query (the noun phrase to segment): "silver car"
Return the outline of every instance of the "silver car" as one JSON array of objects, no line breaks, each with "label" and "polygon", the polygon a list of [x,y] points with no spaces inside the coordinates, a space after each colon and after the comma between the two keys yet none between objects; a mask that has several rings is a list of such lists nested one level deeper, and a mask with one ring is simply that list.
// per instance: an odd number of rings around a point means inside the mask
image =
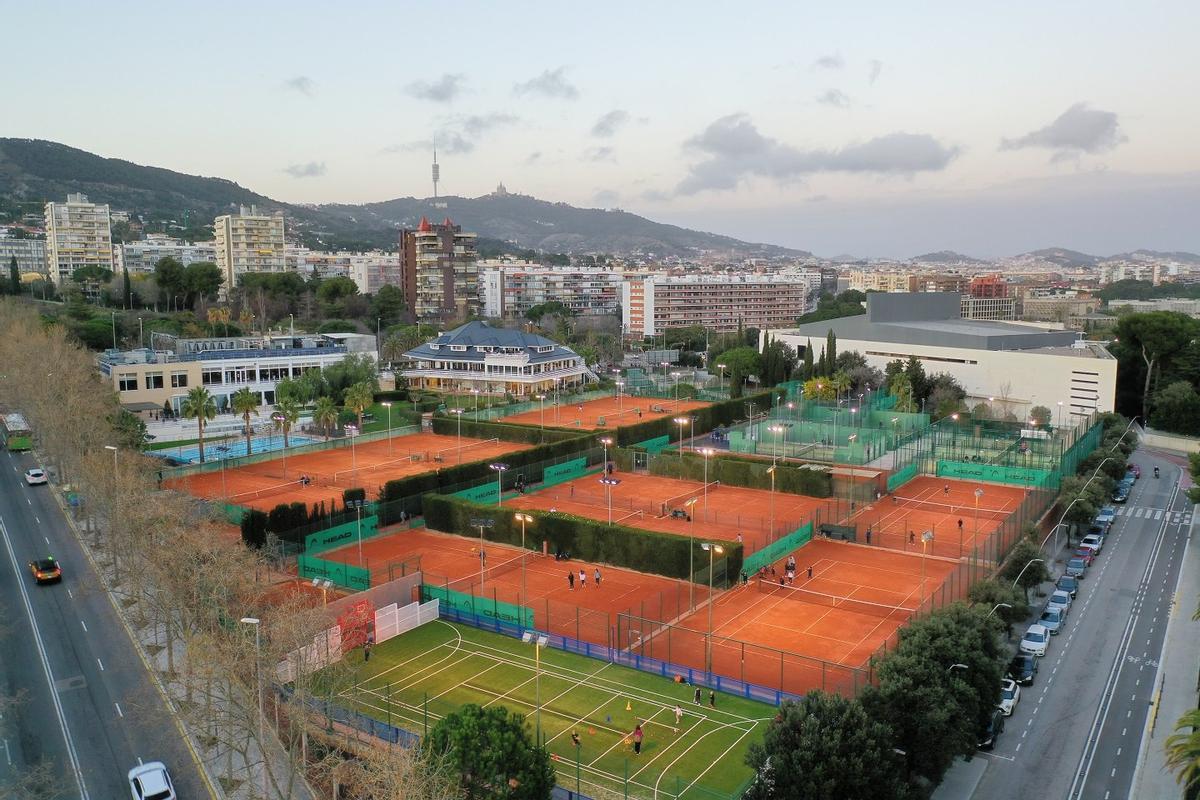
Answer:
[{"label": "silver car", "polygon": [[1019,644],[1019,649],[1021,652],[1030,653],[1037,656],[1045,656],[1050,636],[1049,631],[1042,625],[1038,624],[1034,624],[1029,626],[1022,639]]},{"label": "silver car", "polygon": [[1038,623],[1043,626],[1053,635],[1058,634],[1063,626],[1065,619],[1063,612],[1059,609],[1055,608],[1046,608],[1039,618]]},{"label": "silver car", "polygon": [[1046,609],[1057,608],[1062,610],[1064,616],[1068,613],[1072,602],[1069,592],[1062,590],[1055,590],[1051,595],[1046,605]]}]

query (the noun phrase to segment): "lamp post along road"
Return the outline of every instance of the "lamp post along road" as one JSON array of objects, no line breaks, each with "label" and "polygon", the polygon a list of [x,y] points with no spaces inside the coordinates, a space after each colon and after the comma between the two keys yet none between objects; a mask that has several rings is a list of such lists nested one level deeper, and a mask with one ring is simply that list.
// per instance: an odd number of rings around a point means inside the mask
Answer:
[{"label": "lamp post along road", "polygon": [[267,755],[264,734],[264,721],[263,698],[261,652],[260,619],[251,617],[245,617],[240,620],[243,624],[253,625],[255,633],[256,680],[258,699],[258,733],[260,753],[262,760],[260,767],[262,779],[262,790],[264,798],[269,797],[268,788],[268,778],[266,764]]}]

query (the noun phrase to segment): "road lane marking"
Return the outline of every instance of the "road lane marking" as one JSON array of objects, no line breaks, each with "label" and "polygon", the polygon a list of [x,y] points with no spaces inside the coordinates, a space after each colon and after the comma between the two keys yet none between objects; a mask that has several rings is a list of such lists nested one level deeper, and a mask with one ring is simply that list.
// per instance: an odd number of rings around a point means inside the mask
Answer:
[{"label": "road lane marking", "polygon": [[83,620],[80,620],[80,623],[85,633],[88,632],[88,628]]},{"label": "road lane marking", "polygon": [[117,713],[119,717],[123,718],[123,713],[119,705],[119,703],[114,702],[114,705],[116,709]]},{"label": "road lane marking", "polygon": [[69,597],[73,599],[73,594],[71,589],[69,587],[67,590]]},{"label": "road lane marking", "polygon": [[[82,800],[89,800],[90,796],[88,792],[75,746],[66,722],[65,715],[58,693],[54,689],[56,683],[37,621],[34,616],[33,610],[24,581],[18,579],[16,583],[31,626],[33,641],[46,678],[53,706],[66,744],[68,756],[75,775],[75,780]],[[19,576],[20,571],[10,538],[2,517],[0,517],[0,535],[3,539],[14,573]]]},{"label": "road lane marking", "polygon": [[50,543],[48,537],[44,536],[44,540],[49,547]]},{"label": "road lane marking", "polygon": [[97,656],[96,660],[98,664],[101,671],[105,670],[104,666],[100,659]]}]

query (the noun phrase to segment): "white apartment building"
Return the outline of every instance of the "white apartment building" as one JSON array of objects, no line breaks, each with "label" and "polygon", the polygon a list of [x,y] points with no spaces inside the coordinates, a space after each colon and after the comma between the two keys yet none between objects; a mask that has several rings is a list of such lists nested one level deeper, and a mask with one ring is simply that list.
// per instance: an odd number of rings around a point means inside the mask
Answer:
[{"label": "white apartment building", "polygon": [[852,270],[848,272],[849,284],[848,288],[852,290],[886,292],[915,292],[920,288],[918,276],[914,273],[876,270]]},{"label": "white apartment building", "polygon": [[534,307],[547,302],[561,302],[579,316],[618,313],[621,306],[621,285],[627,273],[603,268],[580,268],[543,266],[529,263],[506,263],[480,261],[479,266],[479,297],[483,315],[492,318],[522,318]]},{"label": "white apartment building", "polygon": [[1109,308],[1113,310],[1128,310],[1134,312],[1165,311],[1180,313],[1200,318],[1200,300],[1181,298],[1160,298],[1151,300],[1113,300],[1109,302]]},{"label": "white apartment building", "polygon": [[660,275],[623,281],[621,289],[622,323],[624,334],[638,337],[659,335],[668,328],[701,325],[715,332],[736,332],[739,326],[765,328],[791,324],[808,310],[809,278],[797,275],[692,275],[679,277]]},{"label": "white apartment building", "polygon": [[928,376],[946,372],[956,378],[966,391],[968,404],[988,403],[993,409],[1023,418],[1033,406],[1041,405],[1064,415],[1082,416],[1114,410],[1117,362],[1101,344],[1081,341],[1077,332],[1050,330],[1015,323],[961,319],[961,296],[953,293],[868,294],[866,314],[769,331],[772,341],[782,341],[802,353],[809,342],[819,353],[830,330],[836,335],[838,352],[857,351],[863,355],[869,365],[883,370],[889,362],[917,357]]},{"label": "white apartment building", "polygon": [[70,281],[73,272],[81,267],[95,266],[110,270],[114,269],[109,205],[91,204],[85,194],[69,194],[66,203],[50,202],[45,205],[46,251],[47,268],[51,279],[58,287]]},{"label": "white apartment building", "polygon": [[18,273],[23,274],[36,273],[45,276],[47,271],[46,241],[41,239],[16,239],[4,237],[0,237],[0,272],[6,279],[12,259],[16,257]]},{"label": "white apartment building", "polygon": [[161,258],[172,257],[184,265],[202,262],[216,262],[216,244],[212,241],[191,243],[162,234],[148,234],[144,240],[130,242],[114,246],[114,263],[116,271],[127,270],[131,273],[146,273],[153,272],[156,264]]},{"label": "white apartment building", "polygon": [[236,286],[240,275],[250,272],[284,272],[287,267],[285,256],[284,221],[282,214],[259,214],[255,207],[240,207],[240,213],[217,216],[214,221],[215,245],[215,261],[225,279],[223,286],[223,292]]},{"label": "white apartment building", "polygon": [[966,319],[1000,321],[1017,320],[1018,298],[1014,296],[1006,297],[975,297],[964,293],[961,297],[961,318]]},{"label": "white apartment building", "polygon": [[[400,286],[400,257],[398,252],[371,251],[363,252],[321,252],[298,248],[288,248],[288,267],[302,272],[306,277],[314,270],[322,277],[348,277],[354,281],[360,293],[373,295],[385,284]],[[295,266],[291,266],[294,258]]]}]

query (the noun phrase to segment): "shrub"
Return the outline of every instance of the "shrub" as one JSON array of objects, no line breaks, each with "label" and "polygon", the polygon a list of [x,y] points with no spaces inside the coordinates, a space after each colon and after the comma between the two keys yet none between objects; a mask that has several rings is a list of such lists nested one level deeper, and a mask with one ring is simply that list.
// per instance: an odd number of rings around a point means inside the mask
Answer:
[{"label": "shrub", "polygon": [[246,546],[255,549],[261,548],[265,544],[267,532],[268,516],[265,512],[255,509],[247,509],[241,518],[241,537]]}]

